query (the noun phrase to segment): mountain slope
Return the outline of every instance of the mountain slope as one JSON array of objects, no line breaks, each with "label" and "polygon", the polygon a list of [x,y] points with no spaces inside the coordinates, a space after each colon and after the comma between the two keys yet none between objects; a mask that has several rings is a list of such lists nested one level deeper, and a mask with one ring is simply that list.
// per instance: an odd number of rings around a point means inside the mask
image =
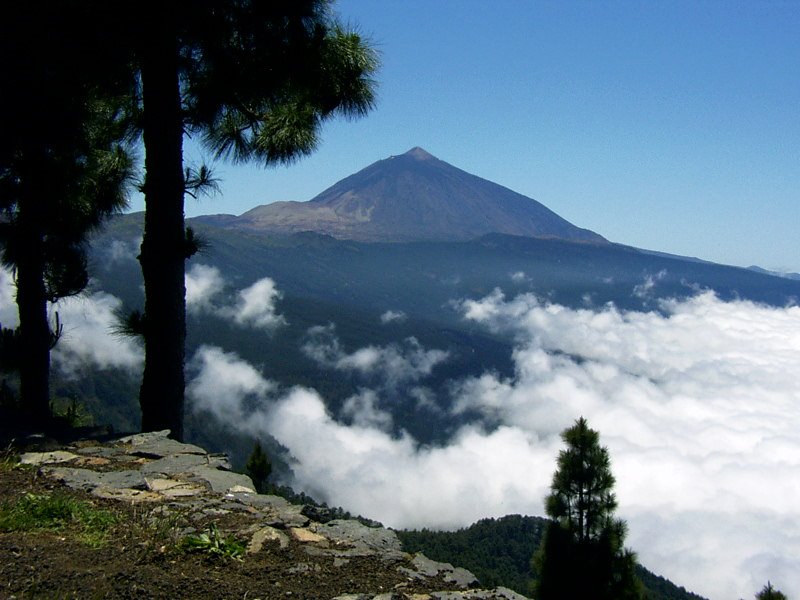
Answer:
[{"label": "mountain slope", "polygon": [[[531,559],[541,542],[547,520],[539,517],[511,515],[495,519],[484,519],[458,531],[402,530],[397,532],[406,552],[422,552],[432,559],[462,565],[474,572],[484,586],[504,586],[523,594],[528,594],[534,575],[531,566]],[[646,600],[704,600],[703,598],[653,573],[637,564],[637,575],[644,584]]]},{"label": "mountain slope", "polygon": [[586,242],[606,243],[605,239],[593,232],[574,226],[538,202],[504,187],[468,173],[434,157],[418,146],[404,154],[379,161],[340,181],[308,202],[278,202],[257,207],[234,219],[218,223],[223,226],[269,233],[286,233],[313,231],[337,238],[369,242],[462,241],[493,233],[542,238],[555,238]]}]

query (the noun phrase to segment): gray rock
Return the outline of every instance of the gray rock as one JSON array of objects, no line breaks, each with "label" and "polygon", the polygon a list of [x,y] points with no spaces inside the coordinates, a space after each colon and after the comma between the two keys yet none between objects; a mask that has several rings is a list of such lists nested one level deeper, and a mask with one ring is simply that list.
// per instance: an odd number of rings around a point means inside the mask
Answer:
[{"label": "gray rock", "polygon": [[368,527],[354,520],[335,520],[325,524],[315,523],[309,524],[308,529],[317,533],[331,540],[332,548],[321,548],[317,546],[311,546],[304,548],[308,554],[321,556],[326,555],[342,558],[346,558],[366,556],[378,556],[387,563],[401,561],[404,556],[399,539],[393,531]]},{"label": "gray rock", "polygon": [[[85,490],[100,497],[133,502],[158,502],[149,513],[162,519],[174,514],[201,521],[233,511],[238,511],[237,522],[244,524],[244,532],[251,537],[247,552],[252,554],[261,550],[267,541],[277,541],[280,548],[288,548],[292,536],[308,555],[332,557],[334,566],[345,567],[353,557],[375,557],[412,579],[423,580],[440,577],[453,589],[420,594],[401,593],[397,587],[393,593],[340,595],[335,600],[398,600],[402,598],[418,600],[528,600],[523,596],[505,588],[490,590],[474,589],[478,582],[474,575],[465,569],[431,560],[420,553],[409,559],[394,531],[379,527],[370,527],[356,520],[332,519],[336,511],[313,510],[293,504],[281,497],[256,494],[250,477],[233,472],[226,456],[206,453],[202,448],[168,439],[169,430],[135,435],[120,439],[114,445],[70,448],[74,453],[62,451],[25,455],[26,462],[41,465],[40,472],[73,488]],[[320,569],[317,561],[299,562],[290,570],[295,573],[310,573]],[[118,461],[125,470],[105,472],[79,467],[108,465],[110,461]],[[57,461],[74,461],[70,467],[58,465]],[[191,526],[183,533],[196,531]]]},{"label": "gray rock", "polygon": [[208,455],[207,453],[208,465],[214,468],[229,471],[233,470],[232,466],[227,455],[218,453],[213,453]]},{"label": "gray rock", "polygon": [[239,486],[249,489],[255,495],[255,487],[250,477],[246,475],[229,471],[224,471],[204,464],[193,467],[189,470],[194,476],[206,481],[214,492],[221,493],[225,493],[232,488]]},{"label": "gray rock", "polygon": [[126,456],[125,452],[121,449],[116,447],[102,446],[90,446],[88,447],[80,448],[76,450],[76,453],[86,456],[99,457],[113,459],[124,457]]},{"label": "gray rock", "polygon": [[254,494],[233,492],[225,496],[248,506],[261,510],[273,510],[277,511],[288,510],[295,506],[282,497],[278,496],[263,494]]},{"label": "gray rock", "polygon": [[274,528],[268,526],[260,529],[254,533],[247,547],[247,553],[251,554],[259,552],[263,548],[263,544],[267,541],[278,541],[280,549],[284,549],[287,548],[289,544],[289,539],[287,535]]},{"label": "gray rock", "polygon": [[142,465],[141,472],[146,475],[168,475],[184,473],[190,473],[194,468],[209,465],[205,455],[193,454],[175,454],[165,456]]},{"label": "gray rock", "polygon": [[440,575],[448,582],[453,584],[459,588],[466,588],[478,586],[478,581],[474,574],[466,569],[458,567],[454,567],[449,563],[440,562],[429,559],[423,554],[417,553],[413,557],[411,562],[418,573],[426,577],[433,577]]},{"label": "gray rock", "polygon": [[150,491],[157,492],[166,497],[172,498],[188,496],[196,496],[206,491],[205,487],[198,484],[163,478],[145,478],[147,486]]},{"label": "gray rock", "polygon": [[80,456],[71,452],[60,450],[45,452],[29,452],[25,453],[20,456],[20,464],[37,465],[69,462],[78,458]]},{"label": "gray rock", "polygon": [[207,454],[205,450],[195,445],[182,443],[167,437],[170,433],[169,429],[157,432],[152,432],[137,434],[118,439],[118,443],[130,446],[127,450],[128,454],[151,458],[149,457],[157,458],[177,454],[196,454],[205,455]]},{"label": "gray rock", "polygon": [[508,588],[502,587],[498,587],[495,591],[497,600],[530,600],[529,598],[514,591]]},{"label": "gray rock", "polygon": [[260,515],[261,520],[267,525],[282,529],[287,529],[293,527],[306,527],[309,523],[309,519],[302,514],[302,506],[294,505],[281,497],[269,495],[255,494],[232,493],[226,494],[226,498],[231,498],[245,506],[255,509]]},{"label": "gray rock", "polygon": [[62,482],[71,488],[89,491],[99,487],[124,489],[128,488],[136,490],[145,490],[147,486],[144,477],[139,471],[131,470],[104,472],[99,472],[87,469],[63,467],[43,467],[42,472],[47,476]]}]

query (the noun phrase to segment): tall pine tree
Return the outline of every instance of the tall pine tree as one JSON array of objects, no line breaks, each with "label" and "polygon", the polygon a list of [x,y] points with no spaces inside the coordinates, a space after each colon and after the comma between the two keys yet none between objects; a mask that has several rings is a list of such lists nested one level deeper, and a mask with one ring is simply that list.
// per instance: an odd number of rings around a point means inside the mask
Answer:
[{"label": "tall pine tree", "polygon": [[105,3],[75,0],[56,2],[31,0],[4,4],[0,12],[0,71],[4,74],[0,97],[0,236],[3,263],[15,272],[19,325],[17,336],[4,336],[5,341],[14,343],[14,361],[19,370],[22,409],[37,423],[49,417],[49,353],[60,332],[52,326],[47,304],[82,291],[87,283],[85,240],[88,232],[106,216],[124,206],[126,183],[131,174],[131,162],[123,147],[128,132],[125,106],[134,80],[117,45],[94,20]]},{"label": "tall pine tree", "polygon": [[352,117],[365,114],[373,105],[377,56],[358,34],[338,24],[327,0],[178,0],[170,2],[145,1],[133,8],[127,19],[128,29],[118,37],[133,50],[135,70],[139,74],[145,165],[145,224],[140,256],[145,288],[144,326],[145,364],[140,395],[143,430],[170,429],[174,438],[183,438],[185,334],[185,261],[196,249],[193,236],[185,229],[183,204],[186,181],[182,149],[184,134],[196,134],[218,156],[240,161],[254,160],[264,165],[289,162],[314,150],[322,122],[337,115]]},{"label": "tall pine tree", "polygon": [[613,491],[614,481],[607,449],[599,445],[599,433],[589,428],[585,418],[580,418],[574,425],[563,432],[561,436],[567,448],[560,452],[549,495],[546,499],[546,512],[550,518],[541,547],[533,559],[533,568],[537,575],[535,588],[537,600],[569,600],[577,598],[591,598],[601,600],[633,600],[642,598],[642,587],[635,574],[635,555],[623,547],[626,530],[625,522],[613,517],[617,504]]}]

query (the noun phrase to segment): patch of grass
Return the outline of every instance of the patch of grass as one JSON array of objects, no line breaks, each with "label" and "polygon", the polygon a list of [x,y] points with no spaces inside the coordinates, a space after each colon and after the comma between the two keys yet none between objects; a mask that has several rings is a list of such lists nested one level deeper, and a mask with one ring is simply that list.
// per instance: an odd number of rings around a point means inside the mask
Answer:
[{"label": "patch of grass", "polygon": [[36,494],[28,493],[15,502],[5,502],[0,505],[0,531],[6,532],[23,531],[57,531],[76,527],[78,539],[93,547],[100,547],[106,542],[109,532],[117,522],[117,518],[110,512],[96,508],[90,502],[78,500],[65,494]]},{"label": "patch of grass", "polygon": [[146,540],[140,544],[163,553],[168,549],[180,546],[179,533],[186,523],[189,512],[188,508],[182,509],[167,509],[162,506],[151,508],[143,507],[134,508],[127,532],[134,538]]},{"label": "patch of grass", "polygon": [[232,536],[223,537],[214,522],[209,527],[208,531],[197,535],[191,535],[184,538],[181,542],[180,546],[184,551],[191,552],[201,552],[213,557],[241,560],[245,552],[245,546],[239,542]]}]

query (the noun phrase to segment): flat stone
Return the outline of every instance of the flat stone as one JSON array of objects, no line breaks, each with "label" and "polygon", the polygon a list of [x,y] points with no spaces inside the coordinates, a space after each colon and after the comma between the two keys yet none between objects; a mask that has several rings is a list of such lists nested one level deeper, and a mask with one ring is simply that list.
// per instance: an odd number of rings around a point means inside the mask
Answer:
[{"label": "flat stone", "polygon": [[184,473],[192,473],[196,467],[207,466],[208,462],[205,455],[191,454],[178,454],[176,455],[170,455],[150,461],[142,465],[141,472],[146,475],[161,474],[166,475]]},{"label": "flat stone", "polygon": [[248,494],[255,492],[249,488],[245,486],[239,485],[235,485],[228,489],[227,493],[235,494],[237,493]]},{"label": "flat stone", "polygon": [[443,572],[444,580],[452,583],[459,588],[468,588],[478,586],[479,582],[477,578],[473,573],[466,569],[461,567],[455,567],[449,572]]},{"label": "flat stone", "polygon": [[218,469],[205,465],[201,465],[192,468],[190,472],[195,476],[207,482],[213,491],[219,493],[225,493],[239,485],[238,489],[245,488],[252,494],[256,494],[255,487],[250,477],[246,475]]},{"label": "flat stone", "polygon": [[152,432],[137,434],[118,439],[118,443],[130,446],[126,451],[129,454],[140,456],[157,458],[180,454],[195,454],[206,455],[206,450],[194,445],[182,443],[167,437],[170,433],[169,429],[157,432]]},{"label": "flat stone", "polygon": [[120,444],[133,445],[140,445],[167,438],[171,432],[169,429],[153,432],[147,432],[134,434],[120,438],[116,442]]},{"label": "flat stone", "polygon": [[177,497],[192,496],[199,495],[207,490],[202,486],[188,482],[178,481],[171,479],[153,479],[145,478],[147,488],[151,491],[159,493],[166,497]]},{"label": "flat stone", "polygon": [[256,531],[248,544],[247,551],[248,554],[253,554],[259,552],[263,548],[263,544],[267,541],[278,541],[280,548],[283,549],[287,548],[289,544],[289,539],[287,535],[272,527],[267,526]]},{"label": "flat stone", "polygon": [[110,499],[132,503],[149,502],[158,502],[164,499],[159,493],[142,490],[126,488],[118,488],[98,487],[92,490],[92,495],[105,499]]},{"label": "flat stone", "polygon": [[228,496],[243,504],[262,510],[268,509],[271,510],[286,510],[297,505],[293,505],[283,497],[264,494],[255,494],[230,491],[226,496]]},{"label": "flat stone", "polygon": [[421,553],[416,553],[412,559],[412,563],[417,572],[426,577],[434,577],[440,574],[447,581],[459,588],[477,587],[478,581],[474,574],[466,569],[458,567],[454,567],[449,563],[445,563],[431,560]]},{"label": "flat stone", "polygon": [[101,456],[109,458],[124,455],[124,452],[119,448],[107,446],[86,446],[76,450],[77,453],[86,456]]},{"label": "flat stone", "polygon": [[400,560],[403,556],[402,545],[394,532],[383,528],[374,528],[368,527],[355,520],[334,520],[324,524],[312,523],[309,528],[331,540],[339,547],[346,546],[347,550],[341,550],[338,556],[359,556],[380,555],[387,560]]},{"label": "flat stone", "polygon": [[313,543],[328,546],[329,540],[324,536],[305,528],[296,528],[294,527],[289,529],[291,536],[296,540],[302,543]]},{"label": "flat stone", "polygon": [[500,586],[494,590],[495,594],[495,598],[499,600],[529,600],[529,598],[510,589],[505,587]]},{"label": "flat stone", "polygon": [[80,457],[76,454],[66,451],[56,450],[58,451],[44,452],[31,452],[25,453],[20,456],[20,464],[36,465],[60,463],[69,462]]},{"label": "flat stone", "polygon": [[233,468],[229,460],[228,456],[224,454],[215,453],[207,455],[208,465],[215,468],[232,472]]},{"label": "flat stone", "polygon": [[117,488],[146,489],[146,483],[144,477],[139,471],[131,470],[100,472],[87,469],[63,467],[45,467],[41,470],[46,476],[65,483],[68,487],[90,491],[96,487]]}]

